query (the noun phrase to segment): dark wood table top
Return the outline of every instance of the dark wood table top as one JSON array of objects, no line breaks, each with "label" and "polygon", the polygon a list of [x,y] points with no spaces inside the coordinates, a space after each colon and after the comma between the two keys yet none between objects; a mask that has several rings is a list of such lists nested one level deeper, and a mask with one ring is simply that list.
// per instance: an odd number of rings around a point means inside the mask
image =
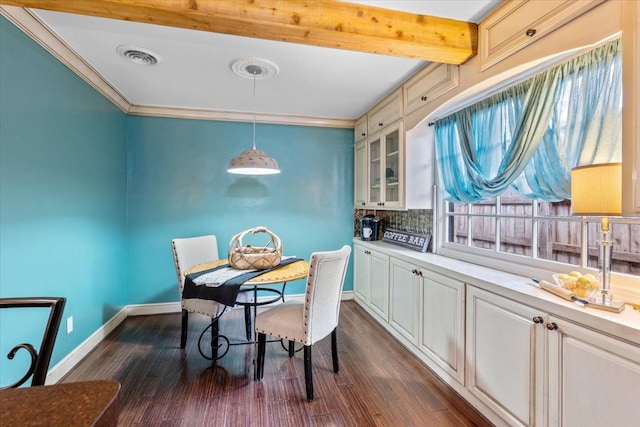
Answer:
[{"label": "dark wood table top", "polygon": [[117,381],[93,381],[66,383],[47,386],[39,386],[0,390],[0,425],[5,426],[48,426],[52,427],[61,426],[70,427],[93,426],[98,427],[117,426],[118,420],[118,397],[120,385]]}]

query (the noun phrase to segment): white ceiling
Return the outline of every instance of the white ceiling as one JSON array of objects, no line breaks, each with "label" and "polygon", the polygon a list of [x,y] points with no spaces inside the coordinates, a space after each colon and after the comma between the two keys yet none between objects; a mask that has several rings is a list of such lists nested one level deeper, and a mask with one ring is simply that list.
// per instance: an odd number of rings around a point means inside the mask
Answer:
[{"label": "white ceiling", "polygon": [[[38,10],[33,10],[39,19],[89,64],[132,105],[191,109],[290,115],[342,119],[356,119],[426,63],[417,60],[205,32]],[[501,0],[465,0],[361,1],[352,2],[421,14],[474,22],[478,22]],[[280,67],[277,76],[269,80],[257,80],[255,108],[253,101],[253,82],[238,76],[230,70],[230,62],[237,57],[259,57],[275,63]],[[153,51],[163,59],[159,64],[152,66],[135,64],[124,59],[115,52],[120,45],[128,45]]]}]

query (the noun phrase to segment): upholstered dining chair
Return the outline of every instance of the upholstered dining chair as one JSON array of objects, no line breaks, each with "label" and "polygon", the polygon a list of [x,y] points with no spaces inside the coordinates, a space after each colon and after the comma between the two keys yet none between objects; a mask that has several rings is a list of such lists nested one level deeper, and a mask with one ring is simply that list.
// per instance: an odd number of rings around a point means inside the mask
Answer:
[{"label": "upholstered dining chair", "polygon": [[13,359],[20,349],[24,349],[30,354],[31,362],[29,368],[22,378],[12,384],[0,388],[1,389],[16,388],[23,384],[32,376],[31,386],[44,386],[54,346],[63,314],[64,309],[66,302],[66,298],[62,297],[19,297],[17,298],[0,298],[0,309],[23,308],[49,308],[49,314],[48,319],[44,329],[43,336],[39,349],[36,349],[32,344],[26,343],[18,344],[10,350],[7,356],[9,359]]},{"label": "upholstered dining chair", "polygon": [[[184,272],[199,264],[218,259],[217,239],[215,235],[206,235],[188,238],[177,238],[172,240],[172,247],[175,267],[181,299],[182,314],[181,337],[180,348],[185,348],[188,330],[188,319],[189,311],[205,315],[212,319],[212,337],[218,332],[218,324],[216,319],[225,312],[233,308],[212,300],[190,298],[186,299],[182,298],[185,279]],[[247,340],[251,339],[252,330],[251,307],[244,305],[245,324]],[[251,297],[249,292],[240,292],[238,296],[237,302],[247,302]]]},{"label": "upholstered dining chair", "polygon": [[311,346],[331,333],[331,338],[333,369],[336,374],[339,370],[337,347],[337,329],[339,318],[341,295],[351,249],[346,245],[339,250],[323,252],[315,252],[311,256],[304,301],[290,300],[257,315],[255,322],[255,329],[258,335],[258,351],[256,367],[256,380],[263,378],[266,341],[267,335],[289,340],[289,357],[293,357],[292,343],[297,342],[304,345],[304,368],[307,399],[312,402],[314,395],[313,388]]}]

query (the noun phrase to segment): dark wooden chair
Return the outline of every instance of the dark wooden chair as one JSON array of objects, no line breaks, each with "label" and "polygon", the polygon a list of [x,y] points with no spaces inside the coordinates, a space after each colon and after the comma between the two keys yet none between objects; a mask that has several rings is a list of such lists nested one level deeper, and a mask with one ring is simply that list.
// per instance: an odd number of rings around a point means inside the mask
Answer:
[{"label": "dark wooden chair", "polygon": [[39,350],[36,350],[32,344],[26,343],[19,344],[12,348],[7,356],[11,361],[20,349],[24,349],[31,355],[31,363],[29,369],[23,377],[14,383],[4,387],[0,387],[1,390],[19,387],[32,377],[31,386],[40,386],[45,384],[46,377],[51,357],[66,301],[66,298],[60,297],[24,297],[22,298],[0,298],[0,309],[13,308],[49,308],[50,312]]}]

